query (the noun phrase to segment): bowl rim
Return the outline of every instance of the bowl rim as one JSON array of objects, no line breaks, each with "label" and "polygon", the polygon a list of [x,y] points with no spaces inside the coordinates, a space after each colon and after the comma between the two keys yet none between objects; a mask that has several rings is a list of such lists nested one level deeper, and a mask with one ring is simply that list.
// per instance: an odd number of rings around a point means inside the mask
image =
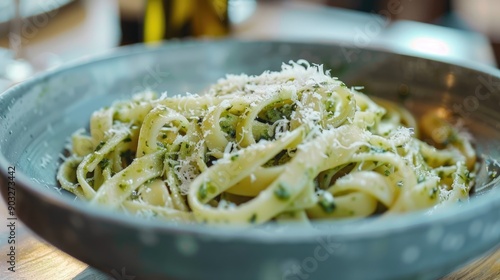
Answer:
[{"label": "bowl rim", "polygon": [[[110,223],[124,227],[130,227],[148,231],[163,232],[182,232],[186,234],[203,235],[218,239],[237,239],[258,242],[266,242],[311,241],[318,237],[326,235],[348,239],[355,239],[372,238],[376,236],[387,235],[392,232],[433,225],[443,225],[469,219],[478,215],[500,207],[500,190],[493,190],[490,195],[483,195],[468,203],[456,206],[452,206],[429,215],[427,210],[417,211],[392,216],[386,219],[376,218],[371,218],[354,221],[321,221],[313,223],[336,230],[311,230],[311,228],[292,224],[286,227],[294,230],[278,231],[263,231],[258,227],[254,230],[237,226],[207,226],[199,223],[193,224],[175,223],[168,221],[147,220],[125,215],[112,210],[101,211],[106,208],[90,206],[88,202],[71,199],[67,196],[52,191],[48,191],[40,184],[29,179],[28,175],[18,172],[16,176],[16,185],[47,203],[57,207],[62,211],[83,215],[94,220]],[[329,46],[340,46],[340,44],[332,42],[307,43],[302,41],[283,40],[199,39],[189,39],[185,40],[172,40],[162,44],[148,45],[141,43],[117,48],[102,54],[75,60],[64,65],[38,74],[0,93],[0,104],[24,92],[42,82],[69,70],[73,70],[108,61],[151,52],[163,52],[175,49],[206,44],[279,44]],[[390,55],[422,59],[466,69],[495,77],[500,79],[500,70],[490,66],[471,63],[456,63],[421,57],[395,51],[390,51],[375,47],[363,47],[362,50],[373,51]],[[0,153],[0,176],[7,178],[7,167],[13,165]],[[269,225],[265,227],[280,229],[280,226]]]}]

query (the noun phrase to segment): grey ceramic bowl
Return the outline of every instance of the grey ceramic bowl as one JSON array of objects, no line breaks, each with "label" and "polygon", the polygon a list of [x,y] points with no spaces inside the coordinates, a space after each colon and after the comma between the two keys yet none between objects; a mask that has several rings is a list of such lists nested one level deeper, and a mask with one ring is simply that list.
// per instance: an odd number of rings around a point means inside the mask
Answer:
[{"label": "grey ceramic bowl", "polygon": [[477,185],[482,188],[471,200],[430,216],[422,212],[381,219],[352,222],[324,222],[315,224],[313,229],[294,226],[280,227],[271,226],[252,230],[207,227],[203,225],[181,225],[158,221],[147,221],[92,207],[59,190],[55,177],[61,153],[71,133],[78,128],[87,126],[92,111],[147,88],[174,93],[197,92],[227,73],[259,74],[268,69],[278,70],[282,62],[303,58],[323,65],[351,85],[363,85],[368,93],[398,101],[416,113],[437,107],[446,108],[464,118],[465,125],[474,136],[479,154],[490,159],[500,159],[500,117],[499,110],[500,72],[496,70],[465,67],[374,50],[345,48],[336,45],[275,42],[217,41],[170,43],[155,47],[135,46],[118,50],[110,55],[68,66],[38,76],[0,95],[0,163],[2,194],[7,197],[8,167],[15,167],[15,202],[17,216],[38,235],[67,253],[107,273],[125,270],[140,279],[433,279],[444,275],[490,249],[500,242],[500,187],[483,175]]}]

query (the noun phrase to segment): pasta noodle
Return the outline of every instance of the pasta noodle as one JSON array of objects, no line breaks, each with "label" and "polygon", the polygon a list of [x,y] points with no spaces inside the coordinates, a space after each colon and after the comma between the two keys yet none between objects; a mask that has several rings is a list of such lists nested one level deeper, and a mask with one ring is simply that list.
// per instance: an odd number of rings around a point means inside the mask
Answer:
[{"label": "pasta noodle", "polygon": [[[81,129],[72,136],[70,155],[60,166],[57,177],[62,187],[94,205],[101,205],[144,217],[159,217],[176,221],[193,221],[206,223],[259,224],[271,221],[309,221],[315,219],[357,218],[435,208],[467,199],[474,180],[475,152],[468,138],[436,113],[425,115],[418,128],[416,119],[403,108],[390,102],[369,97],[334,78],[319,65],[311,65],[304,60],[283,65],[281,71],[264,73],[258,76],[229,75],[208,88],[204,94],[167,97],[146,92],[94,112],[90,119],[89,134]],[[432,145],[418,139],[419,131],[431,139]]]}]

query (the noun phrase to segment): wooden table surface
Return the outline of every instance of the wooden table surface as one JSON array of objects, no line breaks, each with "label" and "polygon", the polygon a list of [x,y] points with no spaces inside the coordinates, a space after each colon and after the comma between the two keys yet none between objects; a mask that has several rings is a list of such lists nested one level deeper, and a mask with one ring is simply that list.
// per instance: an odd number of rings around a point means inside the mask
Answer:
[{"label": "wooden table surface", "polygon": [[500,247],[493,252],[486,255],[460,269],[449,275],[441,279],[444,280],[460,280],[467,279],[490,280],[500,280]]}]

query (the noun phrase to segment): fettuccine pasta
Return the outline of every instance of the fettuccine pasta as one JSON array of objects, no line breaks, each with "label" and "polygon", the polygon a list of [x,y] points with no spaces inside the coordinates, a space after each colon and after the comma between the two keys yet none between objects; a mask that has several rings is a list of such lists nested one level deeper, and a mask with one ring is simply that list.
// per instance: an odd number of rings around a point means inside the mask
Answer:
[{"label": "fettuccine pasta", "polygon": [[144,217],[159,217],[176,221],[193,221],[214,224],[259,224],[271,221],[309,221],[315,219],[357,218],[435,208],[467,199],[474,180],[475,153],[467,137],[436,114],[428,114],[419,122],[421,134],[429,137],[434,146],[420,140],[417,121],[403,108],[390,102],[370,98],[329,75],[321,66],[300,61],[283,64],[281,71],[264,73],[258,76],[228,75],[199,95],[167,96],[146,92],[94,112],[91,117],[89,131],[79,130],[72,136],[70,154],[60,166],[57,177],[62,187],[94,205],[99,205]]}]

